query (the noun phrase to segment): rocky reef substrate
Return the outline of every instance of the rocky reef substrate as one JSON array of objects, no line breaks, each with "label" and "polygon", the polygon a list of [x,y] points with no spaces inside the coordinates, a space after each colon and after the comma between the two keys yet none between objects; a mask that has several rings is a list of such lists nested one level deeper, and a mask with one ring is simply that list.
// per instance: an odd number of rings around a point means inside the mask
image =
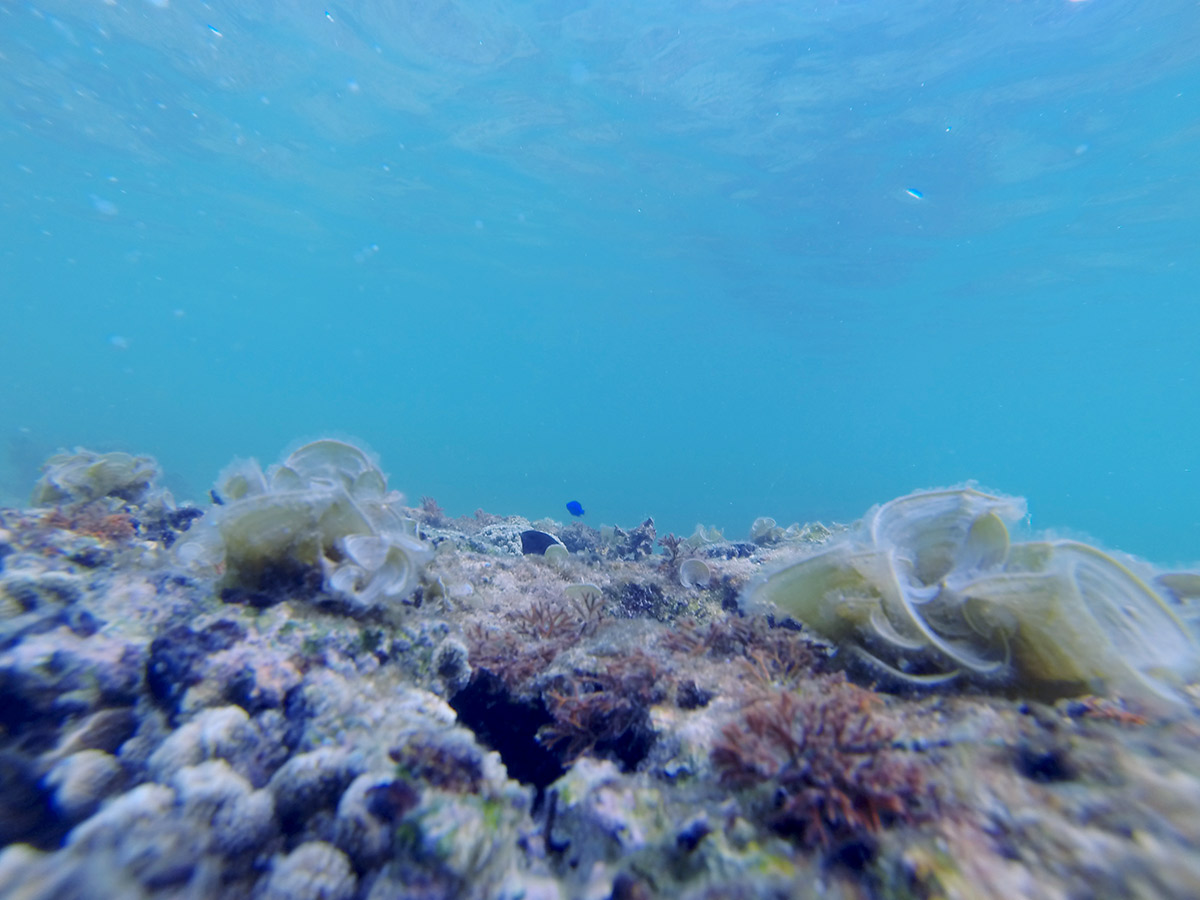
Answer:
[{"label": "rocky reef substrate", "polygon": [[[543,898],[547,900],[676,897],[1191,898],[1200,895],[1200,733],[1191,659],[1192,574],[1145,574],[1130,562],[1089,548],[1011,544],[1000,520],[1008,506],[969,489],[892,502],[852,526],[781,526],[762,518],[741,542],[700,527],[689,539],[656,533],[652,522],[601,529],[483,513],[450,519],[430,500],[408,507],[369,457],[349,445],[324,440],[266,468],[239,462],[218,480],[212,507],[177,506],[158,488],[153,460],[81,451],[50,459],[29,510],[0,510],[0,898]],[[1088,622],[1085,642],[1069,622],[1027,624],[1015,597],[1026,583],[1076,619],[1112,581],[1171,634],[1171,659],[1159,667],[1127,623]],[[1116,646],[1088,656],[1097,635],[1113,633]]]}]

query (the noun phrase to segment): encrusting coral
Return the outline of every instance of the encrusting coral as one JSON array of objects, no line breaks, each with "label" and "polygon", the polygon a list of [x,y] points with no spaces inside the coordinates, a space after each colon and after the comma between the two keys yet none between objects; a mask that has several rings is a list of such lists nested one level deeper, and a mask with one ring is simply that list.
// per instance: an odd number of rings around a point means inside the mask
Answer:
[{"label": "encrusting coral", "polygon": [[818,551],[751,582],[741,598],[745,610],[779,610],[847,648],[875,674],[909,686],[935,686],[968,674],[985,683],[1011,685],[1033,695],[1049,697],[1116,691],[1155,705],[1171,705],[1179,701],[1175,685],[1200,667],[1200,646],[1167,597],[1153,586],[1161,583],[1148,568],[1073,540],[1045,540],[1011,544],[1007,524],[1025,517],[1025,500],[991,495],[969,488],[917,492],[871,509],[858,527]]},{"label": "encrusting coral", "polygon": [[404,515],[401,494],[388,491],[385,476],[363,450],[342,441],[326,439],[306,444],[264,472],[255,460],[234,462],[220,477],[215,494],[221,503],[177,547],[179,558],[186,563],[225,568],[220,587],[229,598],[268,603],[276,592],[317,586],[359,612],[376,609],[385,602],[404,598],[416,587],[422,567],[432,557],[432,550],[417,535],[415,522]]}]

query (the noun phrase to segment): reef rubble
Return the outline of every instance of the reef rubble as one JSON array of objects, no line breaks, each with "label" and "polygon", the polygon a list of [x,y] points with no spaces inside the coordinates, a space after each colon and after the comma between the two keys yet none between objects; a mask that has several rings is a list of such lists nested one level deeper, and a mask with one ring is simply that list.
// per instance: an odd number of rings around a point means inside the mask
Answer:
[{"label": "reef rubble", "polygon": [[[1014,502],[965,488],[911,495],[870,511],[859,524],[780,527],[764,516],[741,542],[704,527],[688,538],[657,534],[651,519],[626,529],[486,514],[450,518],[429,498],[410,508],[369,456],[341,441],[309,444],[270,468],[239,462],[218,480],[213,506],[178,505],[159,486],[151,458],[78,451],[49,460],[32,508],[0,511],[0,898],[451,898],[569,900],[656,898],[1191,898],[1200,895],[1200,705],[1192,654],[1196,575],[1144,571],[1138,563],[1079,544],[1009,541]],[[1169,637],[1170,664],[1158,665],[1128,623],[1142,620]],[[1051,625],[1015,605],[1023,590],[1060,617]],[[1110,634],[1109,645],[1089,653],[1096,634]]]}]

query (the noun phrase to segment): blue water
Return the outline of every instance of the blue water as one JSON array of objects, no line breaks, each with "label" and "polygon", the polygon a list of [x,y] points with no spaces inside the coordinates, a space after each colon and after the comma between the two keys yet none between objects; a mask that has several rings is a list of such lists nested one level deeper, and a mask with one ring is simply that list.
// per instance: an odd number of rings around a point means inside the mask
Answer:
[{"label": "blue water", "polygon": [[1034,528],[1062,528],[1167,564],[1200,560],[1200,167],[1200,10],[1192,0],[741,2],[244,2],[0,2],[0,433],[0,496],[9,503],[25,498],[40,459],[62,445],[154,453],[179,497],[202,498],[217,472],[237,454],[271,461],[295,441],[329,433],[365,441],[408,497],[433,496],[453,515],[485,510],[566,519],[565,501],[580,499],[592,525],[655,518],[661,531],[689,532],[700,521],[741,537],[758,514],[781,520],[850,519],[899,493],[968,479],[1029,498]]}]

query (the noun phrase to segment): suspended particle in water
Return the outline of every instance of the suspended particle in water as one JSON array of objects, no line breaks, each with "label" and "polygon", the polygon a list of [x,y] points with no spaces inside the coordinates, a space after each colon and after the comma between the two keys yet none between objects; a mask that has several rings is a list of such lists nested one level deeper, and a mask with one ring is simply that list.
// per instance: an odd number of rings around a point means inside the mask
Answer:
[{"label": "suspended particle in water", "polygon": [[907,188],[904,192],[915,199],[923,199],[923,193],[919,190],[915,188]]},{"label": "suspended particle in water", "polygon": [[207,27],[215,36],[219,37],[223,37],[222,32],[218,30],[215,26],[209,24]]},{"label": "suspended particle in water", "polygon": [[89,197],[96,212],[107,217],[112,217],[118,215],[119,210],[116,204],[111,201],[94,194],[90,194]]}]

